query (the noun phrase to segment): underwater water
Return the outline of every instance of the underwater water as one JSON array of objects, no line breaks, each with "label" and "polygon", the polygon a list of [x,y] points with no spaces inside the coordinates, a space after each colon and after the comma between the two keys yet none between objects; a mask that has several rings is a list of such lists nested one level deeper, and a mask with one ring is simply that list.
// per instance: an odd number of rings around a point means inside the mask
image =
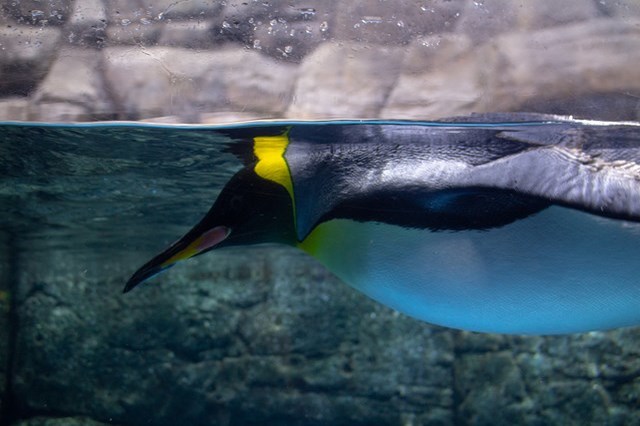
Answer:
[{"label": "underwater water", "polygon": [[[534,150],[531,146],[495,145],[492,135],[507,134],[510,141],[549,143],[566,129],[559,123],[467,123],[351,122],[238,124],[229,126],[171,126],[132,124],[3,124],[0,133],[0,198],[3,293],[8,311],[7,381],[4,418],[22,425],[39,416],[59,417],[61,424],[176,424],[550,424],[634,424],[638,417],[640,386],[640,333],[637,326],[584,334],[561,334],[573,330],[555,324],[587,323],[587,327],[606,328],[635,325],[640,286],[635,282],[638,233],[633,209],[599,215],[564,204],[551,206],[534,200],[465,192],[422,198],[420,206],[438,214],[448,210],[477,214],[479,206],[489,206],[481,224],[468,224],[469,217],[441,218],[435,223],[405,223],[401,231],[344,227],[344,216],[327,223],[338,228],[323,255],[314,233],[299,238],[300,246],[331,268],[341,262],[365,262],[365,279],[349,281],[360,269],[328,268],[295,248],[278,245],[224,248],[189,260],[122,295],[122,287],[139,266],[182,236],[201,219],[234,176],[245,168],[261,173],[257,164],[284,158],[284,154],[259,154],[256,137],[288,137],[288,160],[299,227],[312,215],[310,205],[318,196],[323,207],[332,201],[322,193],[302,192],[311,188],[301,159],[316,158],[321,180],[334,184],[330,166],[313,146],[331,145],[332,156],[371,162],[349,142],[355,134],[379,151],[376,158],[447,161],[453,154],[482,166],[484,155],[514,157]],[[434,291],[440,301],[426,310],[414,293],[386,295],[384,259],[391,258],[392,278],[413,285],[418,248],[434,265],[419,265],[445,285]],[[616,125],[594,127],[593,135],[617,135],[610,141],[598,139],[591,146],[602,161],[637,161],[638,132],[631,123],[622,130]],[[431,325],[390,309],[385,304],[427,321],[417,310],[437,311],[455,327],[517,332],[519,324],[544,323],[528,334],[561,333],[553,337],[469,333]],[[532,308],[530,313],[512,300],[530,295],[521,305],[531,306],[556,284],[540,289],[541,282],[557,279],[556,306],[568,302],[562,310]],[[583,313],[573,311],[571,285],[579,287],[594,308]],[[356,237],[383,247],[377,251],[340,251]],[[495,245],[510,260],[496,265],[489,263]],[[519,275],[527,276],[513,293],[500,291]],[[491,304],[507,307],[500,312],[473,310]],[[343,284],[335,275],[374,298],[382,305]],[[385,222],[368,211],[359,221]],[[397,146],[419,146],[407,158]],[[555,275],[565,261],[576,261],[572,268]],[[626,163],[615,163],[633,175],[634,169]],[[414,219],[416,212],[394,199]],[[282,182],[281,177],[267,174],[266,180]],[[614,280],[602,286],[602,275]],[[518,263],[522,255],[535,261]],[[383,211],[391,205],[381,197]],[[383,150],[393,145],[395,154]]]},{"label": "underwater water", "polygon": [[141,250],[159,246],[176,237],[175,228],[192,224],[209,206],[223,185],[240,166],[233,156],[224,152],[224,139],[219,135],[203,130],[180,130],[151,126],[116,125],[107,127],[76,126],[48,127],[4,127],[2,135],[2,175],[5,179],[3,187],[3,215],[12,234],[21,236],[20,244],[32,251],[52,249],[75,250]]}]

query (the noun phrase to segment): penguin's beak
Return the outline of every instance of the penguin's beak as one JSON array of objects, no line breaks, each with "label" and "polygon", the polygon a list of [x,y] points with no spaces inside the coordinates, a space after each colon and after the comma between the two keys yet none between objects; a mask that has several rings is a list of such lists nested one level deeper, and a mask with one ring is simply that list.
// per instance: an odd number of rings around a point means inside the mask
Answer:
[{"label": "penguin's beak", "polygon": [[172,267],[179,261],[187,259],[196,255],[215,246],[227,238],[230,233],[230,228],[223,226],[217,226],[202,233],[197,232],[195,228],[173,244],[167,249],[152,259],[135,272],[125,285],[123,293],[127,293],[139,284],[158,274],[163,271]]}]

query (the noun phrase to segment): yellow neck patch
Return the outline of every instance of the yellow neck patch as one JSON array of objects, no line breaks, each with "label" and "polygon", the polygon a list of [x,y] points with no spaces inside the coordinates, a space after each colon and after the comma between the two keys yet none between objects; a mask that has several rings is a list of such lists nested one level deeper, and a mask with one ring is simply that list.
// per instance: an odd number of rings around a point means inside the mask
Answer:
[{"label": "yellow neck patch", "polygon": [[289,141],[287,133],[277,136],[254,137],[254,154],[258,160],[255,169],[256,174],[264,179],[272,181],[281,185],[287,190],[292,200],[294,199],[293,190],[293,185],[288,165],[284,157]]},{"label": "yellow neck patch", "polygon": [[254,137],[254,154],[258,161],[254,169],[257,175],[264,179],[272,181],[284,187],[288,192],[292,202],[294,222],[296,217],[293,184],[288,164],[284,156],[289,142],[288,131],[283,134],[275,136]]}]

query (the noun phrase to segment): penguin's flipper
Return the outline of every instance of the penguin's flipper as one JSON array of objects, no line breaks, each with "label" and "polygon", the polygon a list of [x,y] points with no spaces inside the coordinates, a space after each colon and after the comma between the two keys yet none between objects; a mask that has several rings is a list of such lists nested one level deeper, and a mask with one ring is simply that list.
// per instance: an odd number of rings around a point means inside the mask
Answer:
[{"label": "penguin's flipper", "polygon": [[503,131],[501,137],[541,144],[538,147],[517,153],[473,168],[460,179],[459,186],[477,186],[507,190],[544,199],[556,204],[574,208],[602,216],[636,221],[640,221],[640,140],[637,126],[581,126],[554,133],[551,129],[540,128],[517,132]]},{"label": "penguin's flipper", "polygon": [[542,198],[525,195],[509,190],[475,187],[468,187],[430,191],[420,190],[370,193],[344,201],[323,216],[319,222],[344,218],[361,222],[378,222],[396,225],[407,228],[429,229],[433,231],[485,230],[491,228],[503,226],[518,220],[523,219],[548,207],[550,203]]}]

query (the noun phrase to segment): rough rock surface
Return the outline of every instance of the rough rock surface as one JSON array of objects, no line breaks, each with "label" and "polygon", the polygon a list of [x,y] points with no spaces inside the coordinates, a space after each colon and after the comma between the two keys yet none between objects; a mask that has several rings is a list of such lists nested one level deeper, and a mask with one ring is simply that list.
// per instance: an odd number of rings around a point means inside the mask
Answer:
[{"label": "rough rock surface", "polygon": [[[573,113],[597,118],[634,119],[633,105],[638,104],[632,93],[640,91],[640,50],[637,46],[640,29],[637,21],[605,19],[527,33],[514,33],[502,35],[483,45],[473,47],[466,37],[445,38],[443,43],[432,41],[437,52],[425,55],[424,73],[413,62],[400,77],[382,113],[384,117],[402,116],[409,118],[441,117],[467,114],[473,112],[526,110],[553,113]],[[589,100],[614,95],[631,104],[623,117],[617,109],[611,114]],[[448,58],[446,62],[436,67],[429,67],[428,62],[433,56]],[[422,40],[415,43],[412,50],[431,50],[431,46]],[[410,54],[411,61],[415,62],[418,55]]]},{"label": "rough rock surface", "polygon": [[111,48],[105,50],[105,70],[107,82],[113,90],[121,114],[132,119],[176,114],[191,122],[199,113],[217,109],[245,111],[261,111],[276,115],[281,114],[288,105],[297,69],[291,65],[271,62],[256,52],[231,49],[208,52],[195,52],[185,49],[165,48],[136,49],[132,48]]},{"label": "rough rock surface", "polygon": [[16,426],[97,426],[110,425],[119,426],[115,423],[111,422],[106,423],[98,422],[92,419],[85,417],[63,417],[59,418],[51,417],[35,417],[28,419],[19,421],[13,424]]},{"label": "rough rock surface", "polygon": [[457,412],[458,419],[464,419],[463,423],[480,425],[503,424],[635,424],[638,415],[637,406],[628,402],[637,397],[640,384],[640,362],[636,359],[639,351],[637,344],[640,334],[640,328],[630,328],[604,333],[591,333],[569,336],[533,337],[490,336],[461,332],[457,333],[454,373],[459,404]]},{"label": "rough rock surface", "polygon": [[0,92],[4,95],[25,95],[31,93],[35,88],[38,82],[44,77],[56,54],[56,48],[60,35],[60,29],[49,27],[36,27],[17,25],[2,25],[0,29]]},{"label": "rough rock surface", "polygon": [[301,66],[300,75],[296,84],[293,101],[287,112],[287,116],[307,119],[312,118],[341,117],[374,117],[379,116],[380,110],[393,86],[401,69],[402,58],[404,54],[403,49],[394,47],[384,47],[373,49],[366,45],[357,43],[344,43],[337,45],[326,43],[319,47],[314,53],[307,56]]},{"label": "rough rock surface", "polygon": [[12,278],[12,269],[9,245],[9,236],[0,231],[0,422],[5,422],[4,418],[8,409],[7,402],[7,388],[8,382],[11,345],[11,310],[11,301],[10,282]]},{"label": "rough rock surface", "polygon": [[[452,424],[452,365],[453,341],[451,333],[402,317],[374,303],[333,279],[317,263],[286,249],[254,250],[245,254],[251,257],[253,268],[246,268],[247,258],[235,251],[223,252],[212,258],[196,261],[177,274],[170,274],[130,295],[113,297],[121,287],[125,273],[109,265],[98,266],[75,258],[54,257],[34,264],[21,275],[26,284],[18,296],[20,324],[13,390],[21,402],[20,416],[51,411],[70,416],[90,416],[97,420],[136,425],[150,421],[155,424],[239,424],[272,422],[278,424],[397,424],[409,416],[423,423]],[[92,270],[94,275],[111,278],[97,282],[74,275],[73,268],[66,273],[45,271],[54,264]]]},{"label": "rough rock surface", "polygon": [[8,97],[0,100],[0,116],[2,120],[13,121],[27,121],[28,119],[29,104],[30,102],[29,98],[23,97]]},{"label": "rough rock surface", "polygon": [[595,2],[591,0],[567,0],[560,2],[553,0],[539,0],[534,2],[505,0],[485,0],[481,1],[465,2],[465,6],[461,13],[461,17],[456,24],[456,32],[467,34],[477,44],[484,43],[500,33],[527,30],[537,30],[542,28],[558,26],[584,21],[600,16],[600,12]]},{"label": "rough rock surface", "polygon": [[164,26],[158,41],[158,45],[177,47],[183,47],[191,49],[202,49],[212,47],[214,41],[213,32],[213,26],[211,22],[207,21],[192,21],[182,22],[178,21],[169,23]]},{"label": "rough rock surface", "polygon": [[51,25],[56,26],[64,24],[68,19],[72,11],[72,2],[65,0],[50,0],[46,1],[36,0],[22,0],[18,1],[13,1],[3,2],[0,10],[6,16],[10,16],[16,21],[23,24],[38,26],[45,25]]},{"label": "rough rock surface", "polygon": [[[30,119],[37,121],[90,121],[112,119],[114,108],[113,104],[103,84],[102,71],[102,56],[98,51],[87,49],[66,49],[60,51],[46,77],[37,90],[33,97],[34,105],[31,106]],[[60,103],[69,105],[72,109],[61,113]]]},{"label": "rough rock surface", "polygon": [[227,250],[196,259],[125,296],[116,296],[130,270],[124,257],[106,263],[67,254],[24,260],[18,303],[19,324],[13,388],[21,418],[35,413],[70,417],[87,416],[97,421],[119,424],[294,424],[451,424],[500,425],[519,423],[562,424],[632,424],[640,413],[636,401],[640,391],[640,329],[632,328],[603,333],[553,337],[501,336],[451,331],[412,320],[375,303],[334,279],[321,266],[289,248]]},{"label": "rough rock surface", "polygon": [[[40,85],[51,84],[44,78],[56,55],[70,45],[95,51],[108,71],[96,73],[91,82],[107,90],[108,98],[118,100],[106,114],[118,119],[143,119],[176,115],[180,121],[198,122],[201,114],[229,113],[254,114],[266,119],[287,116],[293,118],[336,117],[433,118],[484,111],[524,110],[569,114],[590,118],[631,119],[638,117],[638,18],[640,11],[633,1],[602,2],[583,0],[529,2],[496,0],[470,2],[442,0],[427,3],[382,1],[365,3],[319,1],[312,4],[295,4],[282,0],[267,2],[232,0],[225,2],[208,1],[91,0],[65,3],[25,1],[0,8],[0,45],[0,96],[33,94]],[[35,101],[32,116],[55,120],[93,120],[104,117],[71,100],[42,103]]]},{"label": "rough rock surface", "polygon": [[65,39],[71,44],[75,44],[86,47],[103,47],[106,39],[107,16],[106,7],[101,0],[84,0],[82,1],[76,1],[67,26],[65,30]]},{"label": "rough rock surface", "polygon": [[452,30],[466,2],[458,0],[436,0],[438,1],[419,2],[338,2],[333,33],[337,39],[366,43],[392,45],[406,44],[417,35],[445,32]]}]

